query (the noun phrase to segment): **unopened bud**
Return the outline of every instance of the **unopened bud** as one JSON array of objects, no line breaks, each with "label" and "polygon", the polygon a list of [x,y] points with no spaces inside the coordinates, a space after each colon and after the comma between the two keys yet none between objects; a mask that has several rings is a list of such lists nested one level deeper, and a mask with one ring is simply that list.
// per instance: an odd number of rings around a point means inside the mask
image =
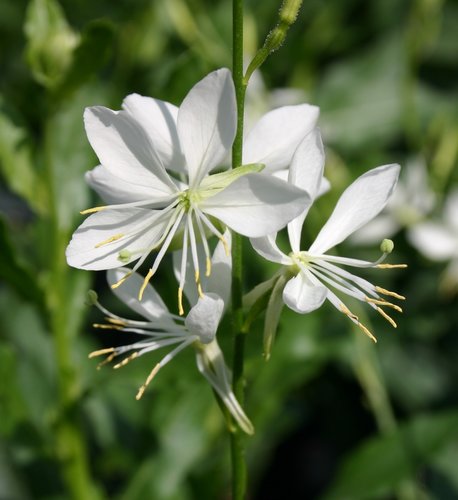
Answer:
[{"label": "unopened bud", "polygon": [[281,21],[288,25],[292,25],[295,21],[299,12],[303,0],[285,0],[282,5],[280,9],[279,16]]}]

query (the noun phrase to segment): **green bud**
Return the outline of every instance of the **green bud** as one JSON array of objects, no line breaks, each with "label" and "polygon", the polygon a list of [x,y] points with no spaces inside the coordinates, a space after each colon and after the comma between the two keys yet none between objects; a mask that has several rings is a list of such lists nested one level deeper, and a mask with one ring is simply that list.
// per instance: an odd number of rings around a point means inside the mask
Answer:
[{"label": "green bud", "polygon": [[32,0],[27,9],[25,25],[25,32],[27,40],[27,60],[34,77],[38,82],[46,87],[56,87],[62,80],[71,64],[74,50],[79,42],[79,35],[73,31],[66,21],[63,10],[55,0]]},{"label": "green bud", "polygon": [[95,305],[98,301],[98,295],[94,290],[90,290],[87,292],[86,305],[91,306]]},{"label": "green bud", "polygon": [[384,239],[381,244],[380,246],[380,250],[384,253],[389,254],[392,252],[394,248],[394,244],[392,240],[388,239]]},{"label": "green bud", "polygon": [[279,14],[280,20],[289,26],[293,24],[296,20],[300,9],[301,8],[302,0],[285,0],[281,6]]}]

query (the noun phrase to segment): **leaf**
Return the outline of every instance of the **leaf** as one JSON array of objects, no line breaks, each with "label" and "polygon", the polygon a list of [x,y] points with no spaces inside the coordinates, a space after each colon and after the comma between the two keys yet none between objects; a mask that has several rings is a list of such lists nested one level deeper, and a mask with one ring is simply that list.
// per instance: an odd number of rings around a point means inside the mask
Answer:
[{"label": "leaf", "polygon": [[0,247],[2,250],[2,255],[3,265],[0,266],[0,278],[10,285],[21,297],[34,303],[44,310],[43,292],[38,285],[34,275],[25,262],[21,261],[8,235],[8,228],[4,220],[0,217]]},{"label": "leaf", "polygon": [[109,60],[113,48],[115,31],[113,26],[110,22],[103,20],[99,20],[91,22],[87,25],[81,34],[81,40],[74,52],[72,62],[61,85],[60,91],[65,94],[75,90],[83,84],[101,69],[100,68]]},{"label": "leaf", "polygon": [[26,131],[15,124],[13,122],[4,111],[4,104],[1,98],[0,100],[0,171],[7,183],[9,189],[26,200],[32,209],[41,214],[47,212],[47,202],[46,195],[42,181],[38,174],[34,169],[31,150]]},{"label": "leaf", "polygon": [[380,436],[369,439],[364,443],[345,460],[333,484],[324,496],[323,500],[348,500],[371,499],[394,490],[402,481],[417,473],[419,468],[431,462],[442,449],[458,438],[458,410],[420,416],[400,426],[399,431],[388,436]]},{"label": "leaf", "polygon": [[54,0],[31,0],[27,9],[24,29],[27,39],[26,53],[28,62],[36,81],[46,87],[52,88],[58,85],[71,63],[73,51],[78,42],[78,35],[71,29],[66,20],[63,11],[58,3]]}]

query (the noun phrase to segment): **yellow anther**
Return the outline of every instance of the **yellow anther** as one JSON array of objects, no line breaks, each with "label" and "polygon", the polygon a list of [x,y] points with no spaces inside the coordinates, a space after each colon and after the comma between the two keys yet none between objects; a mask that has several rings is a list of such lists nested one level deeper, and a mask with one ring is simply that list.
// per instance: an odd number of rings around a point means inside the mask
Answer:
[{"label": "yellow anther", "polygon": [[107,239],[95,245],[95,248],[99,248],[107,244],[111,243],[120,239],[125,236],[124,235],[123,233],[119,233],[119,234],[114,235]]},{"label": "yellow anther", "polygon": [[230,254],[230,250],[226,240],[222,235],[220,238],[219,238],[223,245],[226,255],[227,256],[231,255]]},{"label": "yellow anther", "polygon": [[122,284],[133,274],[132,272],[128,272],[119,280],[115,283],[111,285],[111,288],[114,289],[118,288],[121,284]]},{"label": "yellow anther", "polygon": [[80,212],[81,215],[87,215],[85,214],[95,213],[103,210],[107,208],[107,206],[99,206],[91,208],[81,211]]},{"label": "yellow anther", "polygon": [[208,277],[210,276],[212,267],[211,260],[208,256],[206,259],[206,269],[205,276]]},{"label": "yellow anther", "polygon": [[124,321],[120,319],[108,317],[104,318],[110,323],[114,324],[115,325],[124,326],[122,327],[126,326],[127,323]]},{"label": "yellow anther", "polygon": [[104,360],[97,365],[97,370],[99,370],[105,365],[109,363],[113,360],[116,355],[116,352],[114,352],[111,354]]},{"label": "yellow anther", "polygon": [[197,289],[199,297],[202,298],[204,297],[204,294],[202,289],[201,284],[199,281],[197,284]]},{"label": "yellow anther", "polygon": [[138,356],[138,352],[135,352],[130,355],[117,364],[112,367],[115,369],[116,369],[120,368],[124,366],[134,359]]},{"label": "yellow anther", "polygon": [[99,350],[94,351],[89,354],[88,356],[89,358],[93,358],[98,356],[110,353],[114,353],[115,349],[116,348],[110,347],[112,348],[106,348]]},{"label": "yellow anther", "polygon": [[184,315],[183,300],[183,290],[180,286],[178,289],[178,304],[179,314],[180,316]]},{"label": "yellow anther", "polygon": [[388,264],[384,263],[386,264],[379,264],[375,267],[382,269],[385,269],[406,268],[408,267],[407,264]]},{"label": "yellow anther", "polygon": [[195,270],[195,282],[198,283],[199,283],[200,277],[200,272],[197,268],[197,270]]},{"label": "yellow anther", "polygon": [[154,273],[151,269],[150,269],[145,277],[142,285],[139,291],[138,298],[139,301],[141,301],[143,297],[144,292],[148,284]]},{"label": "yellow anther", "polygon": [[397,305],[387,301],[370,298],[366,297],[366,301],[369,303],[375,304],[377,305],[389,307],[401,313],[403,312],[402,308]]},{"label": "yellow anther", "polygon": [[121,326],[109,324],[102,324],[94,323],[93,326],[95,328],[102,329],[121,330],[122,328]]},{"label": "yellow anther", "polygon": [[390,296],[395,298],[399,300],[403,300],[407,299],[405,297],[394,292],[390,291],[376,285],[375,290],[378,292],[384,295]]},{"label": "yellow anther", "polygon": [[357,316],[350,311],[342,302],[340,305],[341,310],[346,316],[355,321],[359,328],[372,340],[373,340],[376,344],[377,340],[373,334],[371,333],[369,329],[360,322],[358,316]]},{"label": "yellow anther", "polygon": [[155,366],[147,378],[145,382],[140,388],[136,396],[136,401],[140,400],[144,393],[147,387],[150,383],[161,367],[159,363],[155,365]]},{"label": "yellow anther", "polygon": [[384,310],[379,307],[377,307],[377,311],[395,328],[397,328],[397,324],[396,323]]}]

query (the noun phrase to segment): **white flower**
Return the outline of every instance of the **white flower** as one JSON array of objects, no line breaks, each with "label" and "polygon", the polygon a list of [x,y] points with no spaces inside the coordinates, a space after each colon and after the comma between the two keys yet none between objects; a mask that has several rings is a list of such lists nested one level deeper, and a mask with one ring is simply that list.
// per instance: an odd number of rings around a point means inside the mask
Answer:
[{"label": "white flower", "polygon": [[400,178],[395,191],[381,214],[351,236],[350,241],[356,244],[374,244],[385,238],[390,238],[404,227],[412,227],[420,222],[435,206],[435,196],[428,184],[428,173],[423,159],[415,159],[407,163]]},{"label": "white flower", "polygon": [[[87,210],[82,213],[94,213],[76,230],[66,252],[68,263],[72,266],[89,270],[111,269],[137,260],[134,272],[155,249],[158,253],[140,289],[139,299],[176,234],[181,236],[183,248],[190,247],[197,286],[200,282],[196,242],[202,239],[207,262],[211,261],[206,240],[208,232],[223,240],[222,232],[212,221],[212,216],[240,234],[251,237],[258,237],[280,229],[299,213],[307,197],[306,193],[271,176],[257,173],[263,166],[251,165],[211,175],[210,171],[222,164],[229,154],[236,130],[236,104],[234,87],[229,69],[221,69],[210,74],[195,85],[178,108],[166,102],[133,94],[125,98],[121,112],[101,107],[88,108],[85,113],[85,125],[88,138],[101,163],[86,176],[88,182],[109,205]],[[248,138],[248,161],[257,156],[256,163],[287,165],[292,153],[288,148],[303,131],[311,110],[317,115],[315,106],[301,105],[262,119]]]},{"label": "white flower", "polygon": [[[400,295],[377,286],[341,268],[337,264],[353,267],[375,267],[382,268],[399,267],[380,263],[386,254],[376,262],[370,262],[327,254],[327,251],[346,239],[349,235],[365,224],[379,213],[385,205],[395,186],[399,172],[399,165],[392,164],[379,167],[369,171],[357,179],[341,196],[333,212],[313,243],[307,251],[300,251],[301,232],[302,226],[311,204],[306,205],[302,214],[288,224],[289,241],[292,251],[287,255],[275,244],[276,234],[251,240],[256,251],[268,260],[282,264],[286,267],[277,277],[263,288],[258,289],[258,295],[273,287],[273,296],[282,294],[283,302],[293,310],[299,313],[308,313],[320,307],[328,299],[338,310],[346,315],[374,340],[373,336],[369,331],[349,309],[335,292],[342,293],[367,303],[379,312],[394,326],[397,325],[380,306],[385,306],[400,311],[400,307],[383,299],[381,295],[404,299]],[[319,193],[323,174],[324,160],[324,151],[318,130],[314,130],[300,144],[294,156],[290,169],[289,182],[306,190],[313,201]],[[272,326],[280,314],[273,313],[265,333],[265,346],[269,351],[273,333]],[[273,298],[268,307],[279,309],[278,301]]]},{"label": "white flower", "polygon": [[443,285],[446,290],[455,288],[458,283],[458,190],[454,190],[449,194],[444,205],[443,215],[441,220],[433,220],[420,223],[414,226],[408,231],[407,235],[410,242],[420,252],[428,258],[434,261],[449,261],[449,264],[444,274],[443,281]]},{"label": "white flower", "polygon": [[[108,328],[138,334],[141,339],[137,342],[124,346],[107,348],[92,352],[89,357],[108,355],[99,367],[122,355],[130,353],[113,367],[120,368],[139,356],[164,347],[175,346],[155,365],[137,394],[136,399],[140,399],[147,387],[159,370],[163,367],[185,348],[191,345],[195,348],[197,368],[210,383],[241,428],[251,435],[254,431],[252,425],[237,401],[230,386],[230,374],[225,364],[223,354],[216,340],[216,333],[225,305],[223,299],[213,292],[211,283],[209,283],[209,293],[198,299],[185,318],[171,314],[160,297],[151,285],[146,286],[142,302],[138,300],[137,291],[143,280],[137,273],[133,273],[129,281],[122,287],[114,289],[114,293],[133,310],[143,316],[146,321],[131,320],[117,316],[106,309],[96,300],[95,304],[106,316],[107,323],[93,325],[100,328]],[[231,269],[230,262],[221,243],[216,246],[213,258],[215,282],[224,283],[229,290]],[[108,284],[113,285],[131,270],[124,268],[107,271]]]}]

